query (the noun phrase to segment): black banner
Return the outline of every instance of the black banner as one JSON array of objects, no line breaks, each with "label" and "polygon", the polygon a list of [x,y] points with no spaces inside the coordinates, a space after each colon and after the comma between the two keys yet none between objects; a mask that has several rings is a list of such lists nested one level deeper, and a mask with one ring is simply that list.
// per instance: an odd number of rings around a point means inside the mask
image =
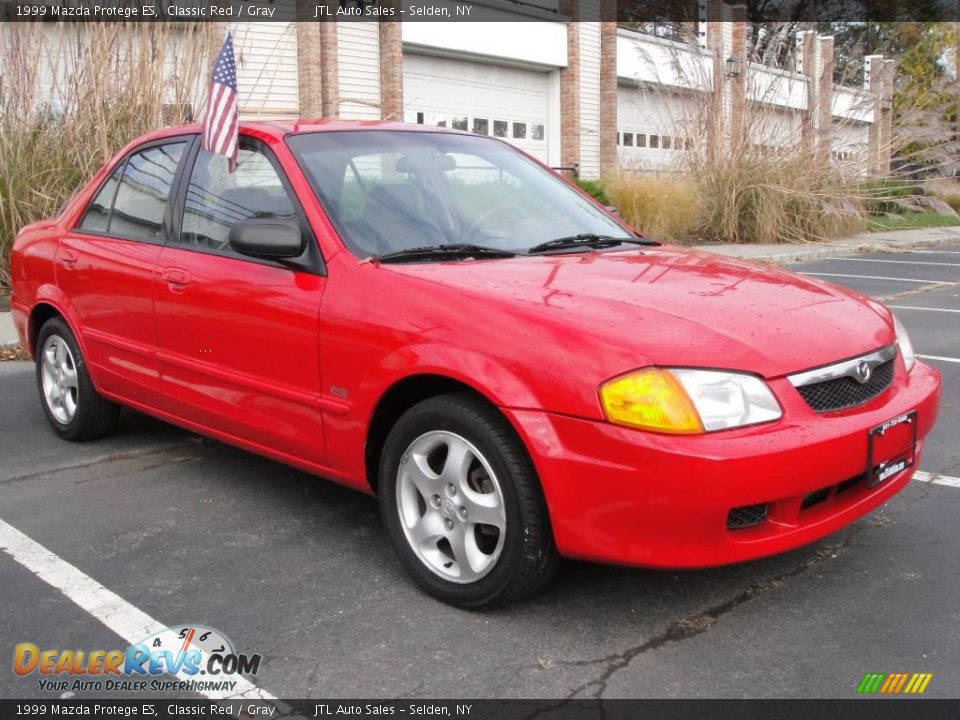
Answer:
[{"label": "black banner", "polygon": [[905,2],[885,0],[749,0],[741,3],[699,0],[460,0],[0,0],[0,20],[11,22],[255,22],[262,21],[285,22],[368,21],[391,22],[514,22],[556,20],[617,22],[623,24],[663,24],[734,20],[733,12],[741,13],[748,22],[867,22],[954,21],[958,19],[958,3],[954,0],[912,0]]},{"label": "black banner", "polygon": [[960,700],[890,699],[813,700],[537,700],[329,700],[157,700],[42,700],[30,701],[0,700],[0,718],[7,720],[25,719],[46,720],[66,717],[117,718],[148,718],[154,720],[168,720],[188,718],[336,718],[455,718],[475,720],[534,720],[538,718],[561,720],[713,720],[720,717],[726,720],[800,720],[828,718],[832,720],[955,720],[960,714]]}]

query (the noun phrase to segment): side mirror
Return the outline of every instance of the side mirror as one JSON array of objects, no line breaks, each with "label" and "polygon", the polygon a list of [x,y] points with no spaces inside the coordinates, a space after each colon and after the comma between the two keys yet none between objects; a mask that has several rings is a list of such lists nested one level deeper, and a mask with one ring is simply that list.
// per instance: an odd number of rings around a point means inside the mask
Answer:
[{"label": "side mirror", "polygon": [[230,227],[229,244],[236,251],[244,255],[263,258],[291,258],[299,256],[303,252],[305,244],[303,234],[297,221],[283,218],[252,218],[235,223]]}]

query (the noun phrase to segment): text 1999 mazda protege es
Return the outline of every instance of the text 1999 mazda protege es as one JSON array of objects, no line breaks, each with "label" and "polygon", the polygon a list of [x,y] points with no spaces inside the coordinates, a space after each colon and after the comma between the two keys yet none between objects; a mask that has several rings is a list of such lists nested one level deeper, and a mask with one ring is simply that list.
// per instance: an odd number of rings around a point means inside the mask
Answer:
[{"label": "text 1999 mazda protege es", "polygon": [[127,146],[55,219],[27,226],[17,237],[13,257],[13,315],[23,343],[36,358],[37,382],[46,414],[58,435],[76,441],[109,433],[124,405],[379,496],[383,520],[403,564],[421,586],[443,600],[469,608],[510,601],[533,592],[552,575],[561,556],[649,567],[692,568],[741,561],[795,548],[843,527],[887,500],[909,482],[938,409],[940,376],[915,358],[908,337],[886,307],[854,293],[782,270],[661,245],[644,238],[551,171],[501,140],[393,123],[242,124],[237,169],[200,148],[197,125],[159,131]]}]

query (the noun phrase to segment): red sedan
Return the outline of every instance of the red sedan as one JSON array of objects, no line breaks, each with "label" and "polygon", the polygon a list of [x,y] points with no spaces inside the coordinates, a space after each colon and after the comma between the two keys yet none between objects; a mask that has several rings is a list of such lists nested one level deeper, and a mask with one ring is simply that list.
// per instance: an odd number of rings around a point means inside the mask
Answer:
[{"label": "red sedan", "polygon": [[100,437],[115,428],[121,404],[379,496],[384,524],[404,566],[427,591],[453,604],[476,607],[518,599],[549,580],[561,556],[651,567],[690,568],[741,561],[795,548],[843,527],[889,499],[909,482],[938,411],[939,373],[916,360],[905,330],[882,304],[831,285],[774,268],[666,246],[647,240],[539,163],[499,140],[431,128],[331,121],[306,124],[243,124],[237,168],[201,149],[195,125],[156,132],[125,147],[54,219],[24,227],[14,245],[12,313],[23,343],[34,356],[43,408],[57,434],[72,441]]}]

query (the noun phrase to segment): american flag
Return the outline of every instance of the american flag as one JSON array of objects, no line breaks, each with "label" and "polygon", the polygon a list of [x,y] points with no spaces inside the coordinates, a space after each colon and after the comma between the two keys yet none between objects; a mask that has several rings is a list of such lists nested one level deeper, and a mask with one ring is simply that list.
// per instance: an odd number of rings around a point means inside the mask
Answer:
[{"label": "american flag", "polygon": [[235,169],[238,153],[238,122],[236,70],[232,34],[228,31],[221,50],[214,65],[209,90],[208,103],[203,125],[203,148],[213,153],[223,155],[228,158],[230,173]]}]

